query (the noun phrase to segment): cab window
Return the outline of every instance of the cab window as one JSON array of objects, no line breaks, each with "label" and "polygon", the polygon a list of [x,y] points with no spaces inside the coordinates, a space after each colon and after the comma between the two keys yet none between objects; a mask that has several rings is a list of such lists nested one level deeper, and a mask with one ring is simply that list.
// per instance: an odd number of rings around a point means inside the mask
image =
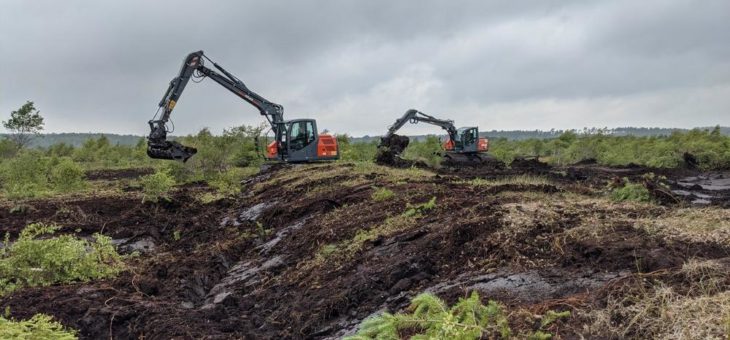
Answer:
[{"label": "cab window", "polygon": [[290,150],[294,150],[294,151],[302,149],[314,141],[314,132],[313,125],[311,121],[302,121],[300,122],[296,122],[291,124],[289,136],[289,144]]},{"label": "cab window", "polygon": [[477,133],[477,129],[470,129],[466,131],[465,130],[463,136],[464,142],[464,146],[474,144],[478,138]]}]

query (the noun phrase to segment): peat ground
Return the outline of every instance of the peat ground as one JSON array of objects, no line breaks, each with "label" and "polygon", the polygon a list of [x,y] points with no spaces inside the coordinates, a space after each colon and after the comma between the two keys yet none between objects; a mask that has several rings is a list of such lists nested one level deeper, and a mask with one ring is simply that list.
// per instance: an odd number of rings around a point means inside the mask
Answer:
[{"label": "peat ground", "polygon": [[[177,187],[170,200],[158,204],[142,203],[139,193],[129,190],[95,196],[40,199],[23,202],[23,209],[12,209],[19,204],[4,203],[0,210],[0,230],[14,238],[27,223],[43,222],[61,225],[62,231],[85,237],[99,231],[112,237],[127,260],[128,270],[115,279],[81,284],[23,289],[0,299],[0,307],[9,308],[14,318],[27,318],[36,313],[50,314],[88,339],[167,338],[337,338],[355,332],[360,321],[378,312],[403,310],[414,295],[429,290],[451,303],[473,290],[504,305],[514,334],[526,334],[538,329],[540,315],[549,310],[571,310],[572,317],[552,324],[548,330],[562,338],[591,337],[657,337],[695,331],[689,324],[677,333],[667,333],[668,325],[682,325],[680,318],[665,320],[661,308],[672,309],[673,304],[641,309],[660,288],[671,290],[674,301],[691,304],[699,299],[724,300],[716,317],[693,314],[707,333],[687,333],[692,337],[723,336],[727,316],[721,312],[730,305],[730,212],[727,208],[730,189],[720,185],[727,174],[639,168],[607,168],[589,164],[557,169],[527,162],[504,169],[395,169],[369,164],[327,164],[275,166],[244,182],[241,195],[208,202],[200,197],[211,189],[202,184]],[[675,192],[664,204],[613,202],[606,198],[607,186],[618,177],[641,181],[649,171],[663,177],[661,191]],[[103,180],[134,177],[148,170],[93,175]],[[656,320],[656,330],[633,317]],[[391,193],[374,199],[373,192],[386,189]]]}]

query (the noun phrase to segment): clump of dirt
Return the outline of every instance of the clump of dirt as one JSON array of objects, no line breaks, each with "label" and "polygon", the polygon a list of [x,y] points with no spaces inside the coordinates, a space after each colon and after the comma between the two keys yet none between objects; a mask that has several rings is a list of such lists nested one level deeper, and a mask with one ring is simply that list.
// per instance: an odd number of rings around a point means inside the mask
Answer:
[{"label": "clump of dirt", "polygon": [[376,164],[398,167],[407,167],[413,164],[408,161],[400,158],[400,156],[410,143],[409,137],[393,134],[388,137],[382,137],[381,142],[378,147],[375,159]]}]

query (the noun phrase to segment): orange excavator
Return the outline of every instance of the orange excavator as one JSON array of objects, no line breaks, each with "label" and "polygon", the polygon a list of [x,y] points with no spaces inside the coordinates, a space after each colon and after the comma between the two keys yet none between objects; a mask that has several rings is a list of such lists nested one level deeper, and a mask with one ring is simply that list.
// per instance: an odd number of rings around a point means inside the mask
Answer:
[{"label": "orange excavator", "polygon": [[[258,109],[261,115],[265,116],[274,134],[274,140],[266,147],[266,159],[287,162],[306,162],[336,160],[339,156],[336,138],[328,134],[318,134],[316,119],[301,119],[283,120],[283,106],[269,101],[251,90],[240,80],[216,63],[212,61],[200,50],[189,54],[184,60],[178,76],[173,79],[159,104],[159,110],[163,111],[158,120],[156,115],[149,123],[151,131],[147,138],[148,142],[147,154],[150,158],[177,160],[185,162],[198,151],[194,148],[185,146],[175,141],[167,140],[167,124],[170,118],[170,114],[177,103],[185,87],[192,77],[196,83],[208,77]],[[205,66],[206,60],[212,64],[219,72]]]}]

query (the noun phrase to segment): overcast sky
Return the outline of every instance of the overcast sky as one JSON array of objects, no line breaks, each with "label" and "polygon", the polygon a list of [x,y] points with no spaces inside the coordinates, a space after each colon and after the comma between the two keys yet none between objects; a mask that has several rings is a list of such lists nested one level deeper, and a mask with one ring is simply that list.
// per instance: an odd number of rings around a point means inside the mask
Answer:
[{"label": "overcast sky", "polygon": [[[0,117],[4,120],[27,100],[33,100],[45,118],[48,132],[103,132],[148,134],[147,122],[154,114],[161,96],[188,53],[200,49],[264,97],[285,107],[285,118],[316,117],[320,129],[357,136],[382,134],[406,109],[415,108],[438,117],[454,119],[458,125],[478,125],[481,130],[639,126],[678,127],[730,125],[730,0],[508,1],[381,1],[377,0],[285,1],[159,1],[137,0],[111,1],[1,0],[0,5]],[[257,110],[207,78],[201,84],[190,83],[172,114],[178,134],[188,134],[207,126],[217,133],[226,127],[244,124],[255,125],[263,121]],[[441,133],[435,126],[404,126],[405,134]]]}]

